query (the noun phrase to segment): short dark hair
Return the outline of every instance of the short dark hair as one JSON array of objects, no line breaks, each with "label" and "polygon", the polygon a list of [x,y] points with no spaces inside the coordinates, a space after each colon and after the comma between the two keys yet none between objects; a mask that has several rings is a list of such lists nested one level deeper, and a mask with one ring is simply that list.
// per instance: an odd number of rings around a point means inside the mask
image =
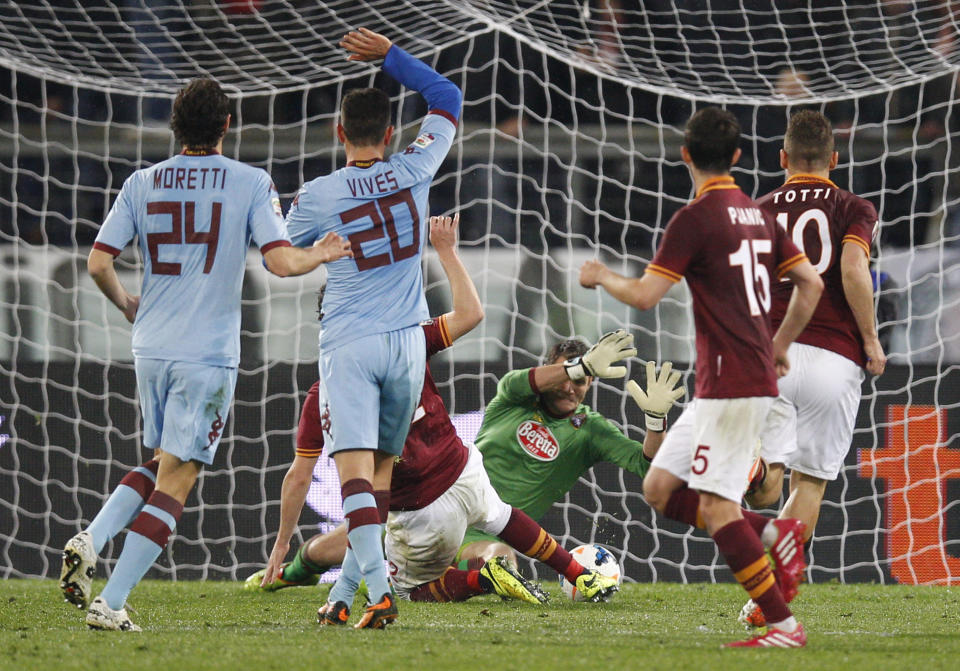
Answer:
[{"label": "short dark hair", "polygon": [[791,162],[810,169],[822,169],[828,167],[834,150],[834,141],[832,125],[828,119],[820,112],[812,110],[801,110],[790,117],[784,140],[784,150],[790,158]]},{"label": "short dark hair", "polygon": [[216,81],[208,78],[195,78],[186,84],[178,93],[174,102],[170,126],[178,142],[185,147],[201,149],[215,147],[224,134],[224,127],[230,112],[229,99]]},{"label": "short dark hair", "polygon": [[587,352],[588,348],[587,344],[578,339],[569,339],[556,344],[547,352],[546,359],[547,364],[556,363],[558,359],[562,357],[569,360],[581,356]]},{"label": "short dark hair", "polygon": [[701,109],[692,116],[686,124],[684,136],[684,145],[689,153],[694,166],[701,171],[716,174],[728,172],[732,164],[734,154],[739,146],[741,132],[739,123],[732,113],[714,106]]},{"label": "short dark hair", "polygon": [[378,144],[383,138],[390,121],[391,107],[389,97],[381,90],[374,88],[354,89],[346,94],[341,103],[341,124],[347,140],[356,146],[372,146]]}]

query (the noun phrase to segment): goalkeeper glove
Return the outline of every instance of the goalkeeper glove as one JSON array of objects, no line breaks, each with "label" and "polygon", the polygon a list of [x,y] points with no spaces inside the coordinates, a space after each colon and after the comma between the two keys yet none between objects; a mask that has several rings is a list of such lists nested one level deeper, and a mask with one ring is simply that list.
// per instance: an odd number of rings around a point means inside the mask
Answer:
[{"label": "goalkeeper glove", "polygon": [[633,335],[622,329],[604,334],[583,356],[568,360],[564,365],[568,376],[571,380],[578,381],[582,380],[587,376],[591,376],[603,378],[613,378],[625,376],[627,371],[625,366],[611,366],[614,362],[635,356],[638,352],[633,346]]},{"label": "goalkeeper glove", "polygon": [[678,371],[672,371],[672,364],[669,360],[662,363],[659,379],[656,374],[656,363],[649,360],[646,365],[646,375],[647,385],[646,392],[633,380],[628,381],[626,389],[640,408],[645,414],[645,425],[648,430],[660,432],[665,431],[665,418],[675,400],[681,397],[685,391],[684,386],[676,387],[682,374]]}]

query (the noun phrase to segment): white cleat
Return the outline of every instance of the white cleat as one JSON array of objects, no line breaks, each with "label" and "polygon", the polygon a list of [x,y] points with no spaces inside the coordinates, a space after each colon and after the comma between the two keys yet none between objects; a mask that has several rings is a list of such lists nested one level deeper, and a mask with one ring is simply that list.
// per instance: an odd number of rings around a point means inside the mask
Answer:
[{"label": "white cleat", "polygon": [[60,581],[60,588],[66,601],[75,605],[79,608],[85,608],[89,605],[92,580],[96,570],[97,555],[94,550],[92,537],[88,531],[82,531],[68,541],[63,551]]},{"label": "white cleat", "polygon": [[140,632],[143,630],[130,620],[125,608],[114,610],[109,607],[103,598],[98,596],[92,603],[87,611],[86,624],[92,629],[122,631]]}]

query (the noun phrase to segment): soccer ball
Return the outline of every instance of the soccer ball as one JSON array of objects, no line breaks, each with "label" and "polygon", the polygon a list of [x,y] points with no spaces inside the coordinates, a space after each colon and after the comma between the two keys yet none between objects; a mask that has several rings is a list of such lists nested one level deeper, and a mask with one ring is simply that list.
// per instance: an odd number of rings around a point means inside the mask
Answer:
[{"label": "soccer ball", "polygon": [[[616,557],[610,550],[598,544],[585,544],[575,547],[571,552],[572,557],[587,570],[594,570],[606,576],[617,579],[618,585],[622,583],[622,570]],[[580,601],[584,600],[573,584],[560,574],[559,580],[563,593],[574,601]]]}]

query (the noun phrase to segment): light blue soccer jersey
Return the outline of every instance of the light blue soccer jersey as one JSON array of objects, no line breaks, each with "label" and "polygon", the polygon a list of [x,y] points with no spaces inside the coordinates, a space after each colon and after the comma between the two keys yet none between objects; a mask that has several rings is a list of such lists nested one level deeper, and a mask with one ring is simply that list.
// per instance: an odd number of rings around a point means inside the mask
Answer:
[{"label": "light blue soccer jersey", "polygon": [[247,252],[251,237],[263,253],[276,246],[289,245],[277,192],[266,172],[215,153],[191,155],[181,154],[133,174],[125,182],[98,234],[94,247],[116,256],[136,236],[144,264],[140,303],[132,332],[134,356],[233,367],[238,366],[240,349],[241,291]]},{"label": "light blue soccer jersey", "polygon": [[382,333],[416,325],[429,317],[423,290],[421,253],[427,237],[428,195],[431,182],[454,140],[461,96],[456,86],[398,48],[392,46],[383,69],[409,87],[420,89],[432,110],[422,123],[416,140],[387,160],[350,165],[303,185],[287,215],[287,228],[294,245],[307,247],[331,230],[350,241],[354,256],[327,263],[328,280],[324,298],[320,337],[320,348],[329,351],[343,344],[359,328],[363,334]]}]

